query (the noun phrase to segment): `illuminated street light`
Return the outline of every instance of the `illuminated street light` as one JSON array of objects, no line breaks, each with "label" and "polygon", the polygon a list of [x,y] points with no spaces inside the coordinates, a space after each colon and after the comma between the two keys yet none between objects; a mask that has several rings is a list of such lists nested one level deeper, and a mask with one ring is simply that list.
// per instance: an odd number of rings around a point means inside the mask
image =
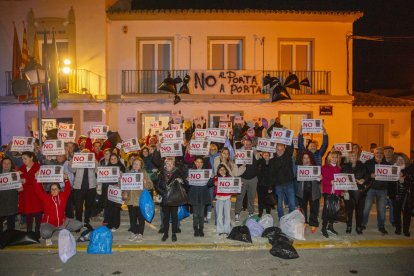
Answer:
[{"label": "illuminated street light", "polygon": [[65,65],[70,65],[71,63],[70,59],[65,59],[64,62]]},{"label": "illuminated street light", "polygon": [[71,70],[71,68],[67,66],[66,66],[62,68],[62,72],[67,75],[70,74]]}]

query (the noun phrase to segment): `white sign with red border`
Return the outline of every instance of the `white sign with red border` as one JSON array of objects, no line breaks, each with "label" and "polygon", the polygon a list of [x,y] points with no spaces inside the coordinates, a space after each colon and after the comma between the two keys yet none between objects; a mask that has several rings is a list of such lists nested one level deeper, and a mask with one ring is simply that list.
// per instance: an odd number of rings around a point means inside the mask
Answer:
[{"label": "white sign with red border", "polygon": [[190,154],[193,155],[202,155],[200,156],[208,155],[209,153],[210,143],[212,142],[205,140],[191,140],[190,143]]},{"label": "white sign with red border", "polygon": [[298,166],[297,169],[297,180],[300,181],[315,181],[313,180],[319,181],[321,178],[321,167],[319,166]]},{"label": "white sign with red border", "polygon": [[234,194],[241,193],[241,190],[242,182],[240,177],[220,177],[218,178],[217,189],[217,193],[225,193]]},{"label": "white sign with red border", "polygon": [[164,130],[162,133],[163,142],[166,143],[182,142],[184,137],[183,132],[182,130]]},{"label": "white sign with red border", "polygon": [[97,174],[97,181],[103,183],[118,183],[120,174],[120,171],[118,166],[107,166],[105,167],[98,167]]},{"label": "white sign with red border", "polygon": [[219,128],[222,129],[232,129],[232,122],[219,122]]},{"label": "white sign with red border", "polygon": [[74,155],[72,161],[72,168],[95,168],[95,166],[96,166],[94,153],[74,153]]},{"label": "white sign with red border", "polygon": [[189,176],[188,177],[189,185],[194,186],[203,186],[207,185],[208,182],[211,177],[212,173],[212,170],[210,169],[199,169],[201,170],[194,169],[190,169],[188,174]]},{"label": "white sign with red border", "polygon": [[27,137],[13,136],[12,140],[11,151],[14,152],[21,152],[28,151],[33,152],[34,150],[35,138],[33,137]]},{"label": "white sign with red border", "polygon": [[55,165],[43,165],[41,166],[40,167],[39,172],[37,175],[37,181],[41,183],[56,183],[56,182],[60,183],[64,181],[63,178],[63,166]]},{"label": "white sign with red border", "polygon": [[302,122],[302,133],[323,133],[323,121],[320,119],[303,119]]},{"label": "white sign with red border", "polygon": [[258,138],[256,149],[257,151],[261,151],[265,152],[274,153],[276,152],[276,142],[269,140],[271,139],[263,138]]},{"label": "white sign with red border", "polygon": [[352,151],[352,144],[350,143],[336,143],[338,144],[334,144],[334,149],[337,151],[344,153],[348,153]]},{"label": "white sign with red border", "polygon": [[253,150],[235,150],[235,164],[246,164],[250,165],[253,164]]},{"label": "white sign with red border", "polygon": [[124,140],[122,144],[122,147],[125,153],[136,151],[140,150],[141,149],[138,141],[138,138],[133,138],[125,140]]},{"label": "white sign with red border", "polygon": [[375,167],[375,180],[380,181],[398,181],[400,176],[400,167],[398,166],[390,165],[386,165],[376,164]]},{"label": "white sign with red border", "polygon": [[43,143],[42,148],[42,154],[46,156],[52,156],[61,155],[65,154],[64,141],[60,140],[47,140]]},{"label": "white sign with red border", "polygon": [[122,196],[122,190],[116,186],[110,185],[109,184],[107,194],[108,200],[116,203],[121,204],[123,203]]},{"label": "white sign with red border", "polygon": [[75,128],[75,124],[62,123],[58,123],[58,130],[74,130]]},{"label": "white sign with red border", "polygon": [[6,173],[0,174],[0,191],[11,190],[15,189],[19,189],[23,186],[22,185],[19,173],[17,172],[12,172],[10,173]]},{"label": "white sign with red border", "polygon": [[195,129],[194,136],[195,139],[198,140],[202,140],[206,139],[207,133],[207,129]]},{"label": "white sign with red border", "polygon": [[275,142],[278,143],[288,145],[292,145],[292,143],[294,132],[293,130],[280,128],[273,128],[272,130],[271,137],[270,139]]},{"label": "white sign with red border", "polygon": [[207,139],[213,142],[221,143],[225,143],[227,137],[228,129],[212,128],[208,128],[207,131],[206,135]]},{"label": "white sign with red border", "polygon": [[339,173],[341,174],[334,174],[334,189],[337,190],[358,190],[357,184],[356,182],[355,175],[353,174]]},{"label": "white sign with red border", "polygon": [[65,142],[74,142],[76,137],[76,130],[65,130],[59,129],[57,133],[57,138],[64,141]]},{"label": "white sign with red border", "polygon": [[367,161],[372,159],[373,157],[374,159],[374,154],[370,152],[364,151],[362,151],[360,156],[360,160],[363,164],[364,163]]},{"label": "white sign with red border", "polygon": [[121,190],[143,190],[143,173],[123,173],[120,180]]},{"label": "white sign with red border", "polygon": [[180,142],[177,142],[173,143],[163,143],[160,145],[160,149],[161,157],[170,157],[183,156],[182,148],[182,144]]},{"label": "white sign with red border", "polygon": [[109,126],[105,125],[94,125],[96,126],[92,126],[90,134],[90,138],[95,139],[107,139],[107,133],[109,130]]}]

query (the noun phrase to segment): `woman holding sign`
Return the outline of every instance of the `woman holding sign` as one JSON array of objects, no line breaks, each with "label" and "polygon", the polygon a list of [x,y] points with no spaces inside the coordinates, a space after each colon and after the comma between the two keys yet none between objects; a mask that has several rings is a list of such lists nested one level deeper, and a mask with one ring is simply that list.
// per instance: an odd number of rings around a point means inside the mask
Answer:
[{"label": "woman holding sign", "polygon": [[220,236],[224,235],[228,236],[231,230],[231,219],[230,215],[231,205],[231,198],[232,194],[218,193],[218,177],[229,177],[231,176],[228,169],[224,164],[220,164],[217,168],[217,174],[214,179],[214,193],[216,196],[216,204],[217,226],[217,232]]},{"label": "woman holding sign", "polygon": [[[141,212],[140,206],[138,204],[139,199],[142,193],[142,190],[123,190],[122,195],[126,205],[128,206],[128,209],[130,221],[131,236],[128,240],[142,242],[145,225],[145,220]],[[142,173],[144,178],[143,179],[143,188],[147,190],[153,189],[153,184],[148,174],[144,169],[144,161],[140,158],[136,158],[132,163],[132,167],[129,173]]]},{"label": "woman holding sign", "polygon": [[[15,188],[11,190],[0,191],[0,236],[3,232],[3,222],[7,219],[7,230],[15,229],[15,219],[18,212],[18,192]],[[15,171],[14,166],[11,159],[7,157],[3,157],[5,158],[1,160],[0,174],[13,172]]]},{"label": "woman holding sign", "polygon": [[33,224],[33,220],[35,220],[35,233],[40,233],[40,224],[43,208],[42,204],[38,197],[35,196],[34,191],[34,184],[36,183],[35,176],[38,171],[39,171],[40,167],[33,152],[23,152],[22,157],[23,165],[18,169],[21,173],[21,177],[23,186],[23,191],[19,193],[19,213],[25,215],[26,215],[27,230],[28,232],[32,231]]}]

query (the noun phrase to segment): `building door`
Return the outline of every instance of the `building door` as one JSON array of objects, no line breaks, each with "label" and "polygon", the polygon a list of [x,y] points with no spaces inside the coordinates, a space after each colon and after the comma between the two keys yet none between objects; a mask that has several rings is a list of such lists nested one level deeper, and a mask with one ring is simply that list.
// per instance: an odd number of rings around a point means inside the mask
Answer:
[{"label": "building door", "polygon": [[375,143],[379,146],[384,146],[384,124],[358,124],[357,127],[357,137],[354,137],[355,142],[359,144],[362,148],[363,150],[368,151],[370,150],[370,145],[371,143]]}]

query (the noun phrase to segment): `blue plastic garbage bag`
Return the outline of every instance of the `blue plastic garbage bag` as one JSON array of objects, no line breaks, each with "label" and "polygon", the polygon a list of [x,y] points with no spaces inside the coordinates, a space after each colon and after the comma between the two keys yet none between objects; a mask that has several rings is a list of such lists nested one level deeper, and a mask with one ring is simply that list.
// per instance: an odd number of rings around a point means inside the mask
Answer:
[{"label": "blue plastic garbage bag", "polygon": [[112,254],[112,233],[110,229],[109,228],[105,226],[101,226],[93,231],[90,237],[90,240],[87,251],[88,254]]},{"label": "blue plastic garbage bag", "polygon": [[148,190],[144,190],[141,195],[139,199],[138,205],[139,205],[141,212],[146,221],[151,222],[154,216],[155,210],[155,206],[152,198],[151,195]]},{"label": "blue plastic garbage bag", "polygon": [[186,206],[182,205],[180,207],[179,205],[178,212],[178,220],[180,221],[185,218],[189,216],[190,215],[188,211],[185,207]]}]

